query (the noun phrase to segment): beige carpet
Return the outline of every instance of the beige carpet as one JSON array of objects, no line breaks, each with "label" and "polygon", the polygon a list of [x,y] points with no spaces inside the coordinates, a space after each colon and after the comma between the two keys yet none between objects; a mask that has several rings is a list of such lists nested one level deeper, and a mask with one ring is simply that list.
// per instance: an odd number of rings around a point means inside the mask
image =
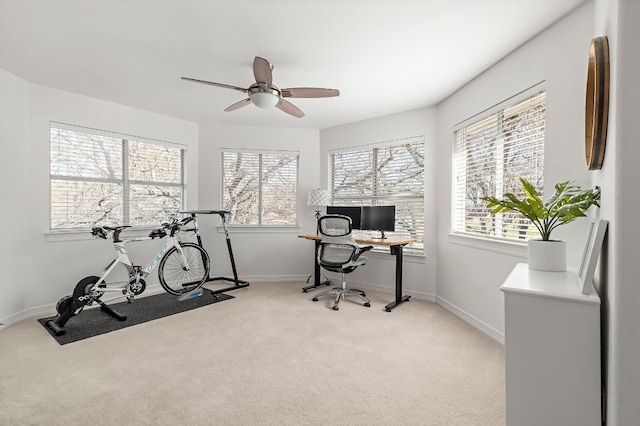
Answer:
[{"label": "beige carpet", "polygon": [[302,282],[265,282],[231,292],[234,299],[62,346],[61,347],[33,317],[0,331],[0,425],[398,425],[505,425],[504,347],[433,303],[413,299],[387,314],[383,308],[394,296],[370,291],[371,309],[347,300],[342,302],[339,312],[330,310],[330,297],[312,303],[313,292],[301,293]]}]

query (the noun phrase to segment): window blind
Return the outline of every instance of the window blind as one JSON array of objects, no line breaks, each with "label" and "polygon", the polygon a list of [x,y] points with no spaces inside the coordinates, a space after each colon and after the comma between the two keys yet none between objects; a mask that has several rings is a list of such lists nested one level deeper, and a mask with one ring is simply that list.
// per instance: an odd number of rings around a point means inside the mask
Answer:
[{"label": "window blind", "polygon": [[298,163],[299,154],[295,152],[260,152],[237,150],[224,150],[222,154],[222,203],[225,209],[231,212],[228,224],[259,225],[297,225],[297,197]]},{"label": "window blind", "polygon": [[407,252],[422,254],[424,249],[423,237],[424,233],[424,137],[419,137],[368,148],[353,148],[349,151],[331,152],[329,156],[329,174],[333,205],[347,206],[366,205],[396,205],[396,217],[395,232],[386,234],[415,239],[418,241],[407,246]]},{"label": "window blind", "polygon": [[262,153],[261,192],[262,199],[261,206],[261,223],[264,225],[292,225],[297,223],[297,181],[298,155],[275,153]]},{"label": "window blind", "polygon": [[144,225],[150,222],[159,223],[166,221],[168,212],[177,212],[183,204],[183,175],[184,165],[183,150],[168,146],[136,141],[124,140],[125,146],[128,153],[129,213],[129,224],[134,225]]},{"label": "window blind", "polygon": [[536,235],[535,228],[517,213],[503,213],[493,216],[481,197],[490,196],[502,198],[504,193],[511,192],[519,198],[524,197],[518,177],[524,177],[532,183],[542,195],[543,189],[545,122],[545,92],[539,92],[525,100],[505,107],[487,117],[466,125],[454,131],[452,230],[457,233],[494,238],[525,240]]},{"label": "window blind", "polygon": [[184,191],[184,150],[173,145],[129,140],[110,132],[93,132],[89,129],[79,127],[75,130],[68,125],[60,126],[53,122],[50,131],[50,229],[57,230],[86,228],[98,224],[121,225],[156,225],[167,220],[169,215],[177,213],[183,205]]}]

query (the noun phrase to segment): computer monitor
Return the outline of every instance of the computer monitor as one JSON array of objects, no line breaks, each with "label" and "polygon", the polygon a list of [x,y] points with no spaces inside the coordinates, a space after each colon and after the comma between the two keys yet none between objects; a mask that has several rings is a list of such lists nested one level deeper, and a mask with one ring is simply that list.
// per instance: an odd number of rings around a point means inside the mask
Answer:
[{"label": "computer monitor", "polygon": [[384,232],[395,232],[395,206],[392,205],[388,206],[362,206],[361,223],[361,230],[369,230],[380,231],[382,239],[386,238]]},{"label": "computer monitor", "polygon": [[352,224],[352,229],[361,229],[361,206],[327,206],[326,214],[337,214],[347,216],[351,218]]}]

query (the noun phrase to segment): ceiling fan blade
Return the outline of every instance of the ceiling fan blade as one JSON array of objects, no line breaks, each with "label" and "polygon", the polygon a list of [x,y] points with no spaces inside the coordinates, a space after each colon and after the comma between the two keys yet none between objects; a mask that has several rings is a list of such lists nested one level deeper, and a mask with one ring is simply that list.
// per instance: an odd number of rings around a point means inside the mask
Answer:
[{"label": "ceiling fan blade", "polygon": [[271,88],[272,84],[272,69],[270,63],[266,59],[256,56],[254,60],[253,66],[254,76],[257,83],[262,83],[266,85],[266,88]]},{"label": "ceiling fan blade", "polygon": [[185,77],[180,78],[187,81],[194,82],[209,85],[224,88],[226,88],[243,92],[243,93],[247,93],[248,89],[243,88],[235,86],[219,83],[212,82],[208,81]]},{"label": "ceiling fan blade", "polygon": [[247,105],[251,103],[251,102],[250,98],[246,98],[231,105],[224,110],[224,111],[228,112],[236,110]]},{"label": "ceiling fan blade", "polygon": [[304,116],[305,114],[297,107],[291,103],[283,99],[279,99],[281,100],[276,105],[276,107],[285,112],[295,117],[300,118]]},{"label": "ceiling fan blade", "polygon": [[339,96],[339,90],[335,89],[315,88],[288,88],[284,89],[280,89],[283,97],[304,98],[313,98],[332,97]]}]

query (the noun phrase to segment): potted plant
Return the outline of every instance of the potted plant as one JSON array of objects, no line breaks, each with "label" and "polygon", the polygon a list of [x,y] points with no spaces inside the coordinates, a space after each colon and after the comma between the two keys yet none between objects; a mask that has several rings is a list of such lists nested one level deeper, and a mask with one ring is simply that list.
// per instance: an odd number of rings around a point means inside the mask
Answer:
[{"label": "potted plant", "polygon": [[511,193],[505,193],[503,199],[498,199],[494,197],[482,197],[481,199],[487,202],[492,214],[510,211],[515,211],[531,221],[540,234],[541,238],[529,240],[528,244],[529,268],[551,271],[566,271],[566,242],[550,239],[552,231],[558,227],[569,223],[580,217],[585,217],[588,209],[594,205],[600,207],[599,203],[601,194],[598,185],[594,189],[584,190],[570,181],[555,184],[555,192],[546,202],[541,199],[534,186],[524,178],[519,178],[526,198],[520,200]]}]

